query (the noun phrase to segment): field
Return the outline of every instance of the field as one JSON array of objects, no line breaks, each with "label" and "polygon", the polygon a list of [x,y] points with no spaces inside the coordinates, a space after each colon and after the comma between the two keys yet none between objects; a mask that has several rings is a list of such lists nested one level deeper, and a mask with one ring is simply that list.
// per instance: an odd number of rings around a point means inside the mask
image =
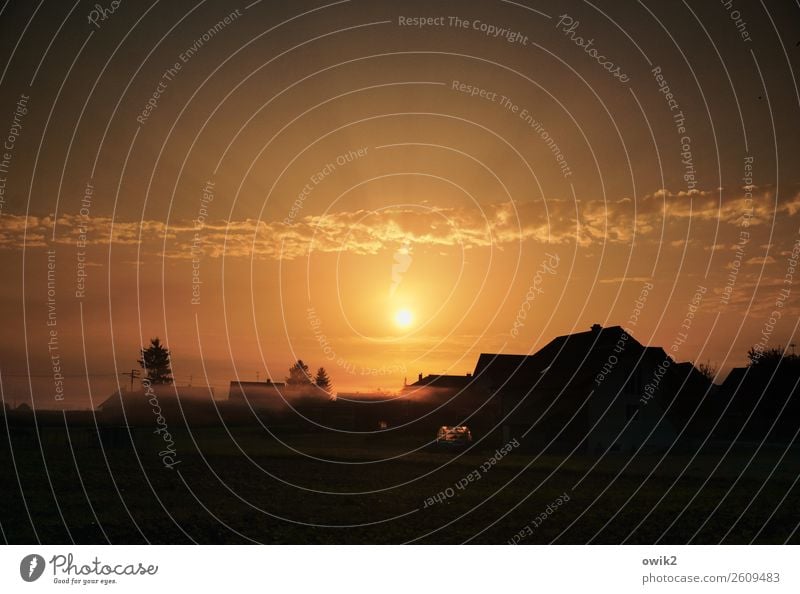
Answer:
[{"label": "field", "polygon": [[103,448],[89,429],[71,429],[68,442],[61,427],[41,427],[38,438],[33,429],[11,428],[11,438],[0,452],[0,466],[4,504],[0,510],[2,537],[9,543],[433,543],[688,543],[800,543],[798,524],[800,455],[777,447],[765,447],[750,461],[757,446],[737,446],[724,458],[724,446],[704,449],[692,460],[692,451],[662,458],[661,454],[596,456],[540,455],[517,448],[478,444],[468,452],[444,452],[421,448],[422,437],[393,435],[301,434],[269,435],[263,428],[206,428],[172,434],[177,464],[171,470],[162,464],[163,440],[140,430],[103,436]]}]

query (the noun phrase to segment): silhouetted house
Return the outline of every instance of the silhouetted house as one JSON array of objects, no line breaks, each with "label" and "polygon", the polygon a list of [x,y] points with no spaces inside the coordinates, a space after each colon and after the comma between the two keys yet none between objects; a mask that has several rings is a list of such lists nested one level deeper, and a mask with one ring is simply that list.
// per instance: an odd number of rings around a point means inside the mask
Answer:
[{"label": "silhouetted house", "polygon": [[721,419],[714,437],[725,440],[789,443],[793,441],[800,427],[800,359],[794,356],[766,360],[748,367],[732,369],[719,389],[717,397],[719,404],[714,419]]},{"label": "silhouetted house", "polygon": [[298,414],[303,415],[306,419],[337,430],[344,430],[370,432],[384,430],[404,424],[413,418],[409,400],[400,395],[379,391],[374,392],[357,392],[353,393],[339,392],[335,400],[302,403],[295,406]]},{"label": "silhouetted house", "polygon": [[471,374],[461,375],[430,375],[424,376],[420,373],[417,381],[411,384],[404,385],[401,394],[410,400],[419,403],[426,402],[432,406],[437,406],[447,402],[451,407],[455,407],[457,403],[463,406],[474,406],[473,398],[485,399],[485,386],[480,382],[475,381]]},{"label": "silhouetted house", "polygon": [[189,387],[164,384],[165,385],[151,385],[149,391],[142,388],[132,391],[117,391],[97,406],[98,419],[105,424],[121,424],[146,426],[156,423],[161,415],[175,428],[180,423],[206,424],[218,422],[219,418],[215,405],[212,387]]},{"label": "silhouetted house", "polygon": [[440,426],[460,425],[466,423],[482,434],[492,430],[496,416],[494,408],[498,401],[492,401],[486,384],[482,379],[473,377],[471,373],[464,375],[453,375],[445,374],[424,376],[420,373],[417,382],[403,386],[400,395],[409,401],[408,410],[411,415],[422,418],[432,425]]},{"label": "silhouetted house", "polygon": [[383,392],[359,393],[339,392],[336,398],[312,384],[295,385],[272,382],[235,382],[231,382],[228,402],[232,408],[227,412],[228,416],[247,412],[251,423],[258,417],[258,422],[276,430],[311,432],[328,429],[351,431],[373,431],[396,426],[408,417],[408,401],[396,395]]},{"label": "silhouetted house", "polygon": [[704,398],[711,384],[690,364],[676,364],[661,347],[645,347],[618,326],[605,328],[595,325],[590,331],[557,337],[533,355],[481,354],[472,376],[486,382],[492,397],[500,400],[500,423],[503,427],[504,439],[524,438],[529,445],[554,449],[596,452],[609,451],[631,451],[639,448],[662,449],[672,445],[682,428],[685,436],[691,436],[694,425],[687,425],[689,418]]},{"label": "silhouetted house", "polygon": [[284,395],[286,384],[282,382],[273,382],[269,379],[265,381],[230,381],[228,400],[232,402],[258,407],[263,406],[274,406],[284,401]]},{"label": "silhouetted house", "polygon": [[331,395],[312,384],[290,384],[268,380],[263,382],[253,382],[231,381],[228,393],[228,401],[249,408],[267,410],[273,413],[289,413],[298,406],[315,406],[331,400]]},{"label": "silhouetted house", "polygon": [[423,376],[421,372],[418,377],[418,381],[411,384],[405,385],[403,391],[406,393],[412,393],[416,390],[426,388],[452,390],[461,390],[465,389],[470,385],[472,378],[471,374],[461,375],[431,375]]}]

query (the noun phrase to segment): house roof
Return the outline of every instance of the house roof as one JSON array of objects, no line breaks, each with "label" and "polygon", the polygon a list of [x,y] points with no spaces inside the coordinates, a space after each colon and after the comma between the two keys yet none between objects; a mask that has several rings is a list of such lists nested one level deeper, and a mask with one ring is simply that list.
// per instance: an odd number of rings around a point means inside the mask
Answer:
[{"label": "house roof", "polygon": [[726,393],[733,394],[743,383],[749,368],[745,367],[732,368],[722,385],[721,389]]},{"label": "house roof", "polygon": [[467,387],[473,378],[468,375],[428,375],[412,384],[410,384],[406,387],[426,387],[437,388],[460,389]]},{"label": "house roof", "polygon": [[475,377],[486,377],[492,386],[498,387],[504,385],[511,388],[528,387],[555,382],[562,385],[568,382],[572,388],[587,382],[597,374],[612,353],[622,345],[622,351],[616,355],[619,359],[622,354],[639,357],[644,349],[644,356],[665,358],[666,354],[661,347],[644,347],[619,326],[604,328],[596,326],[588,331],[556,337],[536,353],[528,355],[481,354],[474,370]]}]

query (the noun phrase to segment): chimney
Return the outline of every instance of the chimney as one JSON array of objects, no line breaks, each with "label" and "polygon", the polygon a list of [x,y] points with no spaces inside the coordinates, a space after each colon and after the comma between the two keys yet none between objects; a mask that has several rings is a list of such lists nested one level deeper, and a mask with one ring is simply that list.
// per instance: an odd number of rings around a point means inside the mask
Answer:
[{"label": "chimney", "polygon": [[596,323],[591,326],[591,331],[595,333],[600,332],[598,331],[602,330],[602,326],[601,325]]},{"label": "chimney", "polygon": [[420,372],[418,375],[418,380],[421,382],[423,378],[423,374]]}]

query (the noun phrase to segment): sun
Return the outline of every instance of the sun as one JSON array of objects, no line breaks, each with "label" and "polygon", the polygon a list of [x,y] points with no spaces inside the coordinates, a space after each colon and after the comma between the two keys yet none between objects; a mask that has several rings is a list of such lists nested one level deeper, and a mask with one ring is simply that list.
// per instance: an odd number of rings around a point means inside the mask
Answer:
[{"label": "sun", "polygon": [[399,327],[405,328],[410,326],[413,322],[413,315],[411,311],[407,309],[400,309],[395,313],[394,318],[395,324]]}]

